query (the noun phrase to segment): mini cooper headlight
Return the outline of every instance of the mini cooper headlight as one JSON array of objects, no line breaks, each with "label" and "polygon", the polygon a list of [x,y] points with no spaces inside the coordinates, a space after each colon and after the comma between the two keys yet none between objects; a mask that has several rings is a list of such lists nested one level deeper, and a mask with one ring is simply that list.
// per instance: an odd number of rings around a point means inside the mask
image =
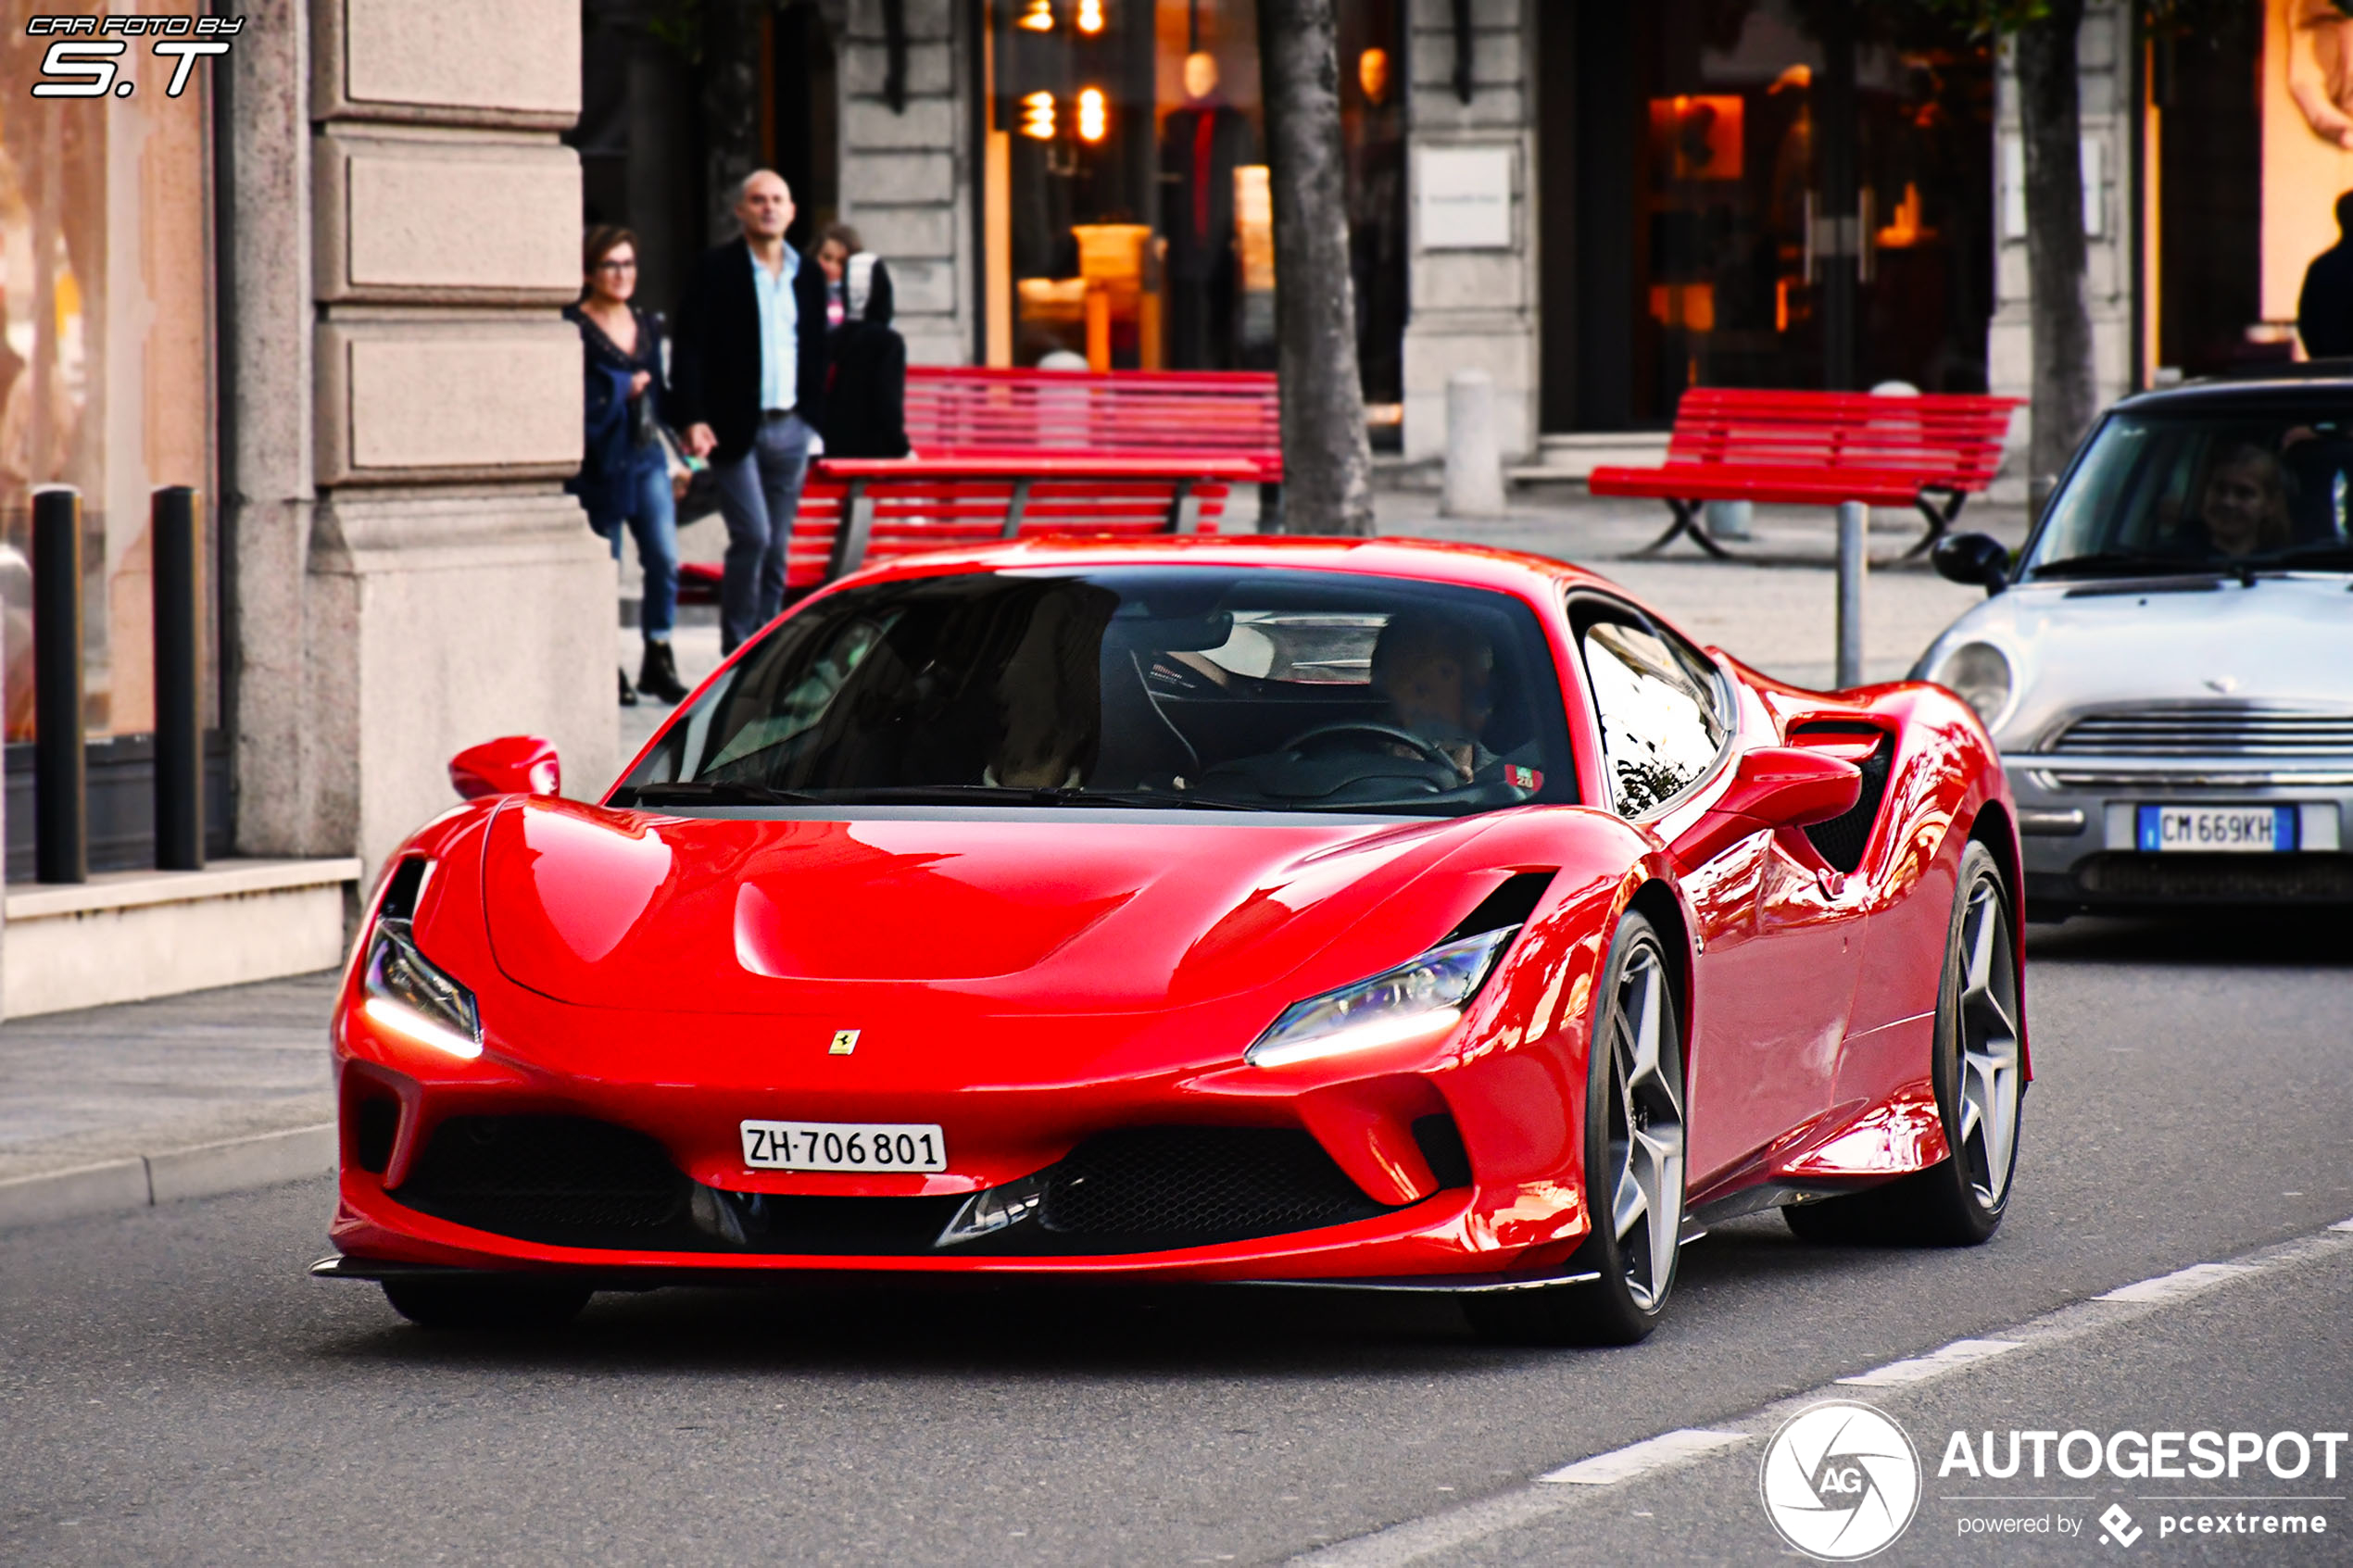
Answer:
[{"label": "mini cooper headlight", "polygon": [[1951,690],[1969,704],[1990,732],[2007,707],[2013,691],[2013,672],[2007,658],[1996,647],[1985,642],[1968,642],[1952,650],[1940,660],[1929,678]]},{"label": "mini cooper headlight", "polygon": [[408,918],[381,918],[371,937],[363,983],[367,997],[362,1009],[371,1021],[411,1040],[461,1059],[472,1060],[482,1055],[483,1047],[477,1003],[472,993],[428,960],[416,947]]},{"label": "mini cooper headlight", "polygon": [[1244,1061],[1255,1066],[1273,1067],[1361,1049],[1441,1031],[1459,1021],[1464,1005],[1475,995],[1520,926],[1516,924],[1441,946],[1395,969],[1290,1007],[1245,1053]]}]

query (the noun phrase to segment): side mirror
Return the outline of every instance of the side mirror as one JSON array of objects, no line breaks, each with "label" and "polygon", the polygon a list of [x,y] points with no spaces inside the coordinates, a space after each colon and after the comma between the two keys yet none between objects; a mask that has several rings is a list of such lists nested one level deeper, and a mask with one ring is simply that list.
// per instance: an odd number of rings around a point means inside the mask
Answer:
[{"label": "side mirror", "polygon": [[1931,551],[1931,565],[1941,576],[1961,584],[1983,587],[1989,595],[1999,593],[2009,584],[2011,561],[2009,551],[1999,541],[1987,534],[1973,533],[1948,535],[1938,540]]},{"label": "side mirror", "polygon": [[1811,748],[1765,746],[1743,755],[1718,801],[1673,844],[1674,854],[1688,867],[1696,867],[1756,832],[1785,827],[1802,827],[1838,817],[1854,809],[1861,792],[1861,771],[1855,764]]},{"label": "side mirror", "polygon": [[561,778],[559,753],[552,742],[538,736],[517,735],[497,738],[461,751],[447,764],[451,784],[460,797],[468,799],[510,793],[554,795],[560,792]]}]

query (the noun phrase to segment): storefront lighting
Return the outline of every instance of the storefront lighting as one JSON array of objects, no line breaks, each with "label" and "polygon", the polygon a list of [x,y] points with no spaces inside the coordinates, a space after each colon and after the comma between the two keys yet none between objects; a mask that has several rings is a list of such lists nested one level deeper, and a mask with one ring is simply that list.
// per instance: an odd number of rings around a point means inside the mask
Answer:
[{"label": "storefront lighting", "polygon": [[1090,144],[1101,142],[1108,131],[1108,111],[1105,94],[1098,88],[1087,87],[1078,94],[1076,101],[1076,130],[1081,140]]},{"label": "storefront lighting", "polygon": [[1104,26],[1102,0],[1079,0],[1076,17],[1076,26],[1081,33],[1090,36],[1101,33]]},{"label": "storefront lighting", "polygon": [[1026,7],[1015,24],[1021,29],[1037,32],[1051,32],[1056,25],[1052,0],[1028,0]]},{"label": "storefront lighting", "polygon": [[1022,116],[1021,130],[1023,134],[1039,141],[1052,141],[1056,135],[1056,109],[1053,96],[1050,92],[1039,90],[1026,94],[1021,99]]}]

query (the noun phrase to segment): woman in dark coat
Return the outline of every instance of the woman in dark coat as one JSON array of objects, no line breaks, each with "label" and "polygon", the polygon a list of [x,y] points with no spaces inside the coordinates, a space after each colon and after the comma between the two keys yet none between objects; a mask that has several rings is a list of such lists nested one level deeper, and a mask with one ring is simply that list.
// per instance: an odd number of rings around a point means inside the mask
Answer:
[{"label": "woman in dark coat", "polygon": [[889,272],[879,257],[863,251],[859,234],[849,226],[837,223],[824,230],[813,257],[827,279],[828,328],[833,369],[823,433],[828,457],[897,458],[910,454],[904,425],[906,358],[904,342],[890,325],[894,295]]},{"label": "woman in dark coat", "polygon": [[[563,313],[581,331],[585,366],[585,441],[582,470],[566,487],[581,498],[592,528],[608,540],[618,561],[623,525],[635,540],[645,579],[640,616],[644,650],[636,689],[668,705],[681,701],[688,691],[678,676],[671,643],[678,581],[676,524],[668,454],[659,431],[665,389],[659,322],[631,304],[637,278],[634,234],[623,227],[599,226],[589,232],[584,248],[584,297]],[[626,706],[637,701],[624,667],[619,680],[620,701]]]}]

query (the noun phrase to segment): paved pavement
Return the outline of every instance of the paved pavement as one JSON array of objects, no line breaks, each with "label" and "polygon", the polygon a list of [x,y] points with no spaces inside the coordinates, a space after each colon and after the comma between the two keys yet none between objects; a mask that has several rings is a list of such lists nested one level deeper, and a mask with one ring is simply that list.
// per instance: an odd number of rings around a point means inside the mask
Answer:
[{"label": "paved pavement", "polygon": [[[1705,1460],[1529,1509],[1538,1475],[1673,1430],[1740,1431],[1792,1396],[1856,1393],[1897,1417],[1926,1453],[1956,1429],[2345,1431],[2353,1422],[2353,1254],[2326,1227],[2353,1214],[2353,1042],[2343,1024],[2353,938],[2346,923],[2284,919],[2198,928],[2082,922],[2033,932],[2028,1000],[2038,1069],[2009,1223],[1985,1249],[1928,1252],[1806,1247],[1768,1217],[1730,1224],[1691,1248],[1670,1322],[1644,1347],[1602,1353],[1482,1348],[1446,1304],[1275,1292],[979,1286],[938,1290],[815,1281],[761,1290],[601,1296],[568,1336],[520,1341],[447,1339],[401,1325],[371,1288],[301,1278],[322,1242],[331,1195],[322,1181],[0,1236],[0,1562],[1273,1562],[1329,1548],[1328,1562],[1783,1562],[1756,1499],[1756,1436]],[[2314,1493],[2335,1534],[2306,1542],[2158,1538],[2149,1483],[2109,1478],[2043,1488],[2089,1501],[1968,1507],[2094,1514],[2120,1500],[2148,1532],[2128,1561],[2348,1562],[2353,1485],[2182,1483],[2218,1511],[2240,1494]],[[1953,1493],[1999,1490],[1932,1475],[1929,1500],[1884,1562],[2106,1560],[2096,1539],[1961,1541]],[[2016,1340],[2022,1347],[1928,1383],[1856,1389],[1834,1381],[1968,1338]],[[2259,1270],[2145,1312],[2088,1299],[2191,1265],[2237,1260]],[[2321,1236],[2286,1263],[2259,1249]]]}]

